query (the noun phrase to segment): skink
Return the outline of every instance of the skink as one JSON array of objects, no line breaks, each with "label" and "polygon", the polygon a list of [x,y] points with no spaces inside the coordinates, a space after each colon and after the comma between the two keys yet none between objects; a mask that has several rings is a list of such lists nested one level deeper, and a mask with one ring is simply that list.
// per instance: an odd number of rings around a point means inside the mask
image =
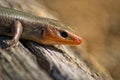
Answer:
[{"label": "skink", "polygon": [[66,28],[66,26],[59,22],[59,21],[47,18],[36,16],[31,14],[16,10],[9,8],[4,7],[0,7],[0,35],[14,36],[13,37],[12,41],[11,39],[10,45],[12,45],[16,44],[19,40],[20,38],[29,40],[42,44],[49,45],[60,44],[77,45],[81,44],[82,40],[83,39],[78,36],[64,29],[65,26]]}]

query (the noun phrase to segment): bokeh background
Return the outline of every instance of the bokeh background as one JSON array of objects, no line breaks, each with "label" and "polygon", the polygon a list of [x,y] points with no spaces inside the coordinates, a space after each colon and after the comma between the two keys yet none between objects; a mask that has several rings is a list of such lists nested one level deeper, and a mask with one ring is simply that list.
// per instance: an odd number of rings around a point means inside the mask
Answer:
[{"label": "bokeh background", "polygon": [[[89,66],[93,65],[92,66],[94,70],[95,68],[99,72],[104,75],[109,74],[106,76],[114,78],[112,79],[115,80],[120,80],[120,0],[0,0],[0,5],[5,6],[10,5],[10,7],[12,7],[16,9],[19,8],[25,12],[29,12],[38,15],[37,13],[39,13],[40,17],[41,15],[45,17],[56,18],[56,17],[62,22],[70,26],[73,30],[73,31],[84,39],[84,43],[76,48],[74,47],[72,48],[76,49],[76,54],[80,59],[84,57],[84,59],[85,61],[90,63]],[[30,9],[32,10],[28,10],[28,7],[32,8]],[[48,14],[51,13],[53,14],[53,15]],[[8,1],[9,3],[9,4],[7,3]]]},{"label": "bokeh background", "polygon": [[106,71],[116,80],[120,80],[120,0],[42,0],[43,3],[50,11],[52,13],[56,16],[64,23],[71,26],[73,30],[75,30],[78,35],[84,38],[84,42],[82,45],[86,53],[85,55],[87,56],[86,61],[88,58],[92,61],[93,65],[97,67],[99,71],[103,72]]}]

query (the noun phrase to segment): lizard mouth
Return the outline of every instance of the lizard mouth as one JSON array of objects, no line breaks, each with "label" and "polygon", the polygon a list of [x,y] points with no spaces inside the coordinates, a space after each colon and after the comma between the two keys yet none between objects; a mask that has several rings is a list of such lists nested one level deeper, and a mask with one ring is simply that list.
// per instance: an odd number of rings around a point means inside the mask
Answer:
[{"label": "lizard mouth", "polygon": [[59,44],[72,45],[79,45],[84,41],[82,39],[77,37],[77,39],[73,40],[69,40],[58,38],[52,38],[48,37],[47,40],[44,40],[44,44],[49,45],[55,44]]}]

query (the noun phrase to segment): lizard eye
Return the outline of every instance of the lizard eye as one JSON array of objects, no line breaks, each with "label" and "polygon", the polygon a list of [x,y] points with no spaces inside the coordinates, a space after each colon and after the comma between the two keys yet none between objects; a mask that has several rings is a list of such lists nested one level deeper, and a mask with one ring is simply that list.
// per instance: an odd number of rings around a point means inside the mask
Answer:
[{"label": "lizard eye", "polygon": [[65,38],[68,37],[68,33],[64,31],[63,31],[59,33],[61,34],[60,35]]}]

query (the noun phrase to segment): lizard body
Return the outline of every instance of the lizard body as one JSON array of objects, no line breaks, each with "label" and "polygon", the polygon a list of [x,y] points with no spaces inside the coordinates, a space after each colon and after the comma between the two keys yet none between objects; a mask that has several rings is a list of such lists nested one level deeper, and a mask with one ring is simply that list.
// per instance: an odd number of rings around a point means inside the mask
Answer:
[{"label": "lizard body", "polygon": [[38,43],[47,45],[56,44],[61,44],[76,45],[81,44],[82,40],[81,38],[74,34],[66,30],[64,30],[64,26],[65,28],[66,26],[59,22],[59,21],[47,18],[45,18],[37,16],[31,14],[16,10],[4,7],[0,7],[0,35],[14,36],[13,37],[13,39],[11,41],[11,45],[16,44],[19,40],[19,38],[21,38],[37,42]]}]

